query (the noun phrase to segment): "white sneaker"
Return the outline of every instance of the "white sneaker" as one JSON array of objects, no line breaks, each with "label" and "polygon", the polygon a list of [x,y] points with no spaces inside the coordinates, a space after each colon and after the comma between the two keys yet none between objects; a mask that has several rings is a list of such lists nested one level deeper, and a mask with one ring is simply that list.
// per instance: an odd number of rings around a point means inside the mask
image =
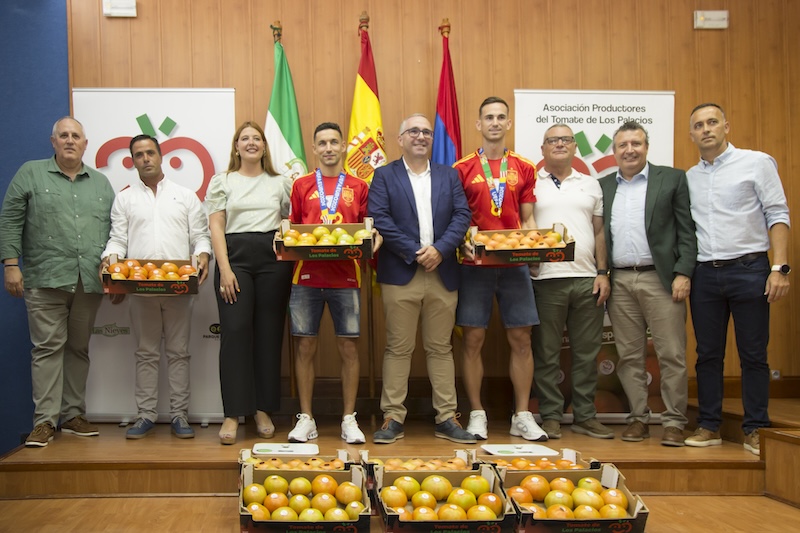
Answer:
[{"label": "white sneaker", "polygon": [[520,436],[526,440],[535,441],[548,441],[547,433],[538,425],[534,419],[533,414],[529,411],[522,411],[512,416],[510,434],[513,436]]},{"label": "white sneaker", "polygon": [[360,444],[365,443],[365,436],[359,427],[354,413],[352,414],[344,415],[341,425],[342,432],[340,437],[349,444]]},{"label": "white sneaker", "polygon": [[298,421],[293,430],[288,433],[288,440],[291,442],[298,442],[302,443],[306,442],[310,439],[314,439],[318,437],[318,433],[315,420],[305,413],[300,413],[296,415]]},{"label": "white sneaker", "polygon": [[485,410],[475,410],[471,411],[468,425],[466,429],[467,433],[473,434],[477,440],[487,440],[488,436],[488,423]]}]

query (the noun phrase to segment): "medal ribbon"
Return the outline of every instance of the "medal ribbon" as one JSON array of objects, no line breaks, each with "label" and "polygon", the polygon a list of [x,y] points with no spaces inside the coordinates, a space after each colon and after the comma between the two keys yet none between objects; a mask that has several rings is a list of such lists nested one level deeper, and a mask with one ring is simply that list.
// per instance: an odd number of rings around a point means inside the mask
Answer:
[{"label": "medal ribbon", "polygon": [[502,213],[502,205],[506,188],[507,171],[508,163],[508,149],[504,149],[500,165],[500,173],[498,186],[495,188],[494,183],[494,179],[488,162],[488,158],[485,156],[483,148],[479,148],[478,152],[489,191],[494,205],[491,210],[493,215],[500,217]]},{"label": "medal ribbon", "polygon": [[319,197],[322,223],[329,224],[333,223],[337,210],[346,175],[344,171],[340,172],[331,202],[330,208],[327,204],[327,198],[324,189],[322,172],[317,167],[315,174]]}]

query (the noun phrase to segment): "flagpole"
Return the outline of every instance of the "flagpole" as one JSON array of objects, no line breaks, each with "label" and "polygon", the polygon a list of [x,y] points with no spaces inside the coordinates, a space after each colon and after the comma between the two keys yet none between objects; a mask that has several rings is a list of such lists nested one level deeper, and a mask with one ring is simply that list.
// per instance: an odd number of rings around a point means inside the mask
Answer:
[{"label": "flagpole", "polygon": [[[373,281],[374,274],[368,261],[367,263],[368,281],[367,293],[368,327],[368,352],[369,350],[368,365],[369,393],[372,400],[376,395],[375,354],[374,329],[374,304]],[[370,18],[365,10],[359,18],[358,34],[360,38],[362,31],[368,31]],[[374,414],[373,416],[373,425],[374,423]]]},{"label": "flagpole", "polygon": [[[290,314],[286,313],[286,328],[289,336],[289,340],[288,344],[290,361],[289,360],[290,380],[290,396],[295,399],[298,395],[295,376],[295,348],[293,336],[291,334],[291,322]],[[280,20],[275,20],[270,27],[272,31],[274,44],[281,42],[282,36],[282,26]]]}]

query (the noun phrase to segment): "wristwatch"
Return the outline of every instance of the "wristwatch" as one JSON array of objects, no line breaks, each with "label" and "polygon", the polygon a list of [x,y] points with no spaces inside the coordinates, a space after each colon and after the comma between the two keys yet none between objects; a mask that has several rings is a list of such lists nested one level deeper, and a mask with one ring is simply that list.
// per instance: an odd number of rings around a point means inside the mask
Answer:
[{"label": "wristwatch", "polygon": [[609,274],[609,270],[607,269],[597,269],[597,275],[603,275],[608,276]]},{"label": "wristwatch", "polygon": [[771,271],[774,272],[778,272],[784,275],[788,275],[791,271],[791,267],[787,264],[779,264],[781,265],[776,264],[771,267]]}]

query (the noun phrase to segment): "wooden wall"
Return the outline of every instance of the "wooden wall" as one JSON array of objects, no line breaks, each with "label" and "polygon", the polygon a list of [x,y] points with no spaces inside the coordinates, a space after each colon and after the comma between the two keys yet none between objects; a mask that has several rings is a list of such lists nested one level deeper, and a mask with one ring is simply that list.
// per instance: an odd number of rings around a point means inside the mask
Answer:
[{"label": "wooden wall", "polygon": [[[67,0],[71,85],[75,87],[235,87],[237,121],[265,119],[273,78],[272,22],[282,21],[284,44],[295,83],[307,153],[311,154],[309,138],[316,124],[332,119],[347,129],[359,56],[358,19],[363,10],[368,12],[389,156],[394,160],[400,153],[394,138],[402,118],[416,111],[433,117],[441,58],[441,40],[437,28],[445,16],[452,24],[450,46],[458,94],[465,151],[476,147],[481,140],[473,126],[481,99],[495,94],[512,101],[514,88],[589,90],[674,90],[676,96],[675,165],[687,169],[699,158],[688,134],[688,115],[695,104],[711,100],[724,106],[731,124],[730,138],[736,146],[764,150],[776,158],[793,214],[800,212],[800,134],[790,126],[800,120],[800,2],[793,0],[196,0],[137,0],[138,16],[133,19],[104,18],[100,0]],[[800,342],[800,293],[795,272],[790,296],[773,306],[769,363],[785,375],[800,376],[800,360],[793,355]],[[506,376],[507,348],[498,320],[494,319],[484,354],[487,376]],[[694,9],[730,10],[729,30],[693,30]],[[318,370],[319,375],[338,376],[339,364],[331,342],[321,344],[328,347]],[[375,298],[375,361],[379,368],[384,339],[381,305]],[[800,231],[793,232],[790,261],[800,273]],[[727,376],[740,375],[731,333],[729,340]],[[367,374],[368,347],[362,338],[362,374]],[[690,344],[687,354],[693,376],[694,345],[689,324]],[[424,360],[416,357],[414,375],[425,375]],[[332,336],[327,318],[323,336]],[[514,146],[512,129],[508,146]]]}]

